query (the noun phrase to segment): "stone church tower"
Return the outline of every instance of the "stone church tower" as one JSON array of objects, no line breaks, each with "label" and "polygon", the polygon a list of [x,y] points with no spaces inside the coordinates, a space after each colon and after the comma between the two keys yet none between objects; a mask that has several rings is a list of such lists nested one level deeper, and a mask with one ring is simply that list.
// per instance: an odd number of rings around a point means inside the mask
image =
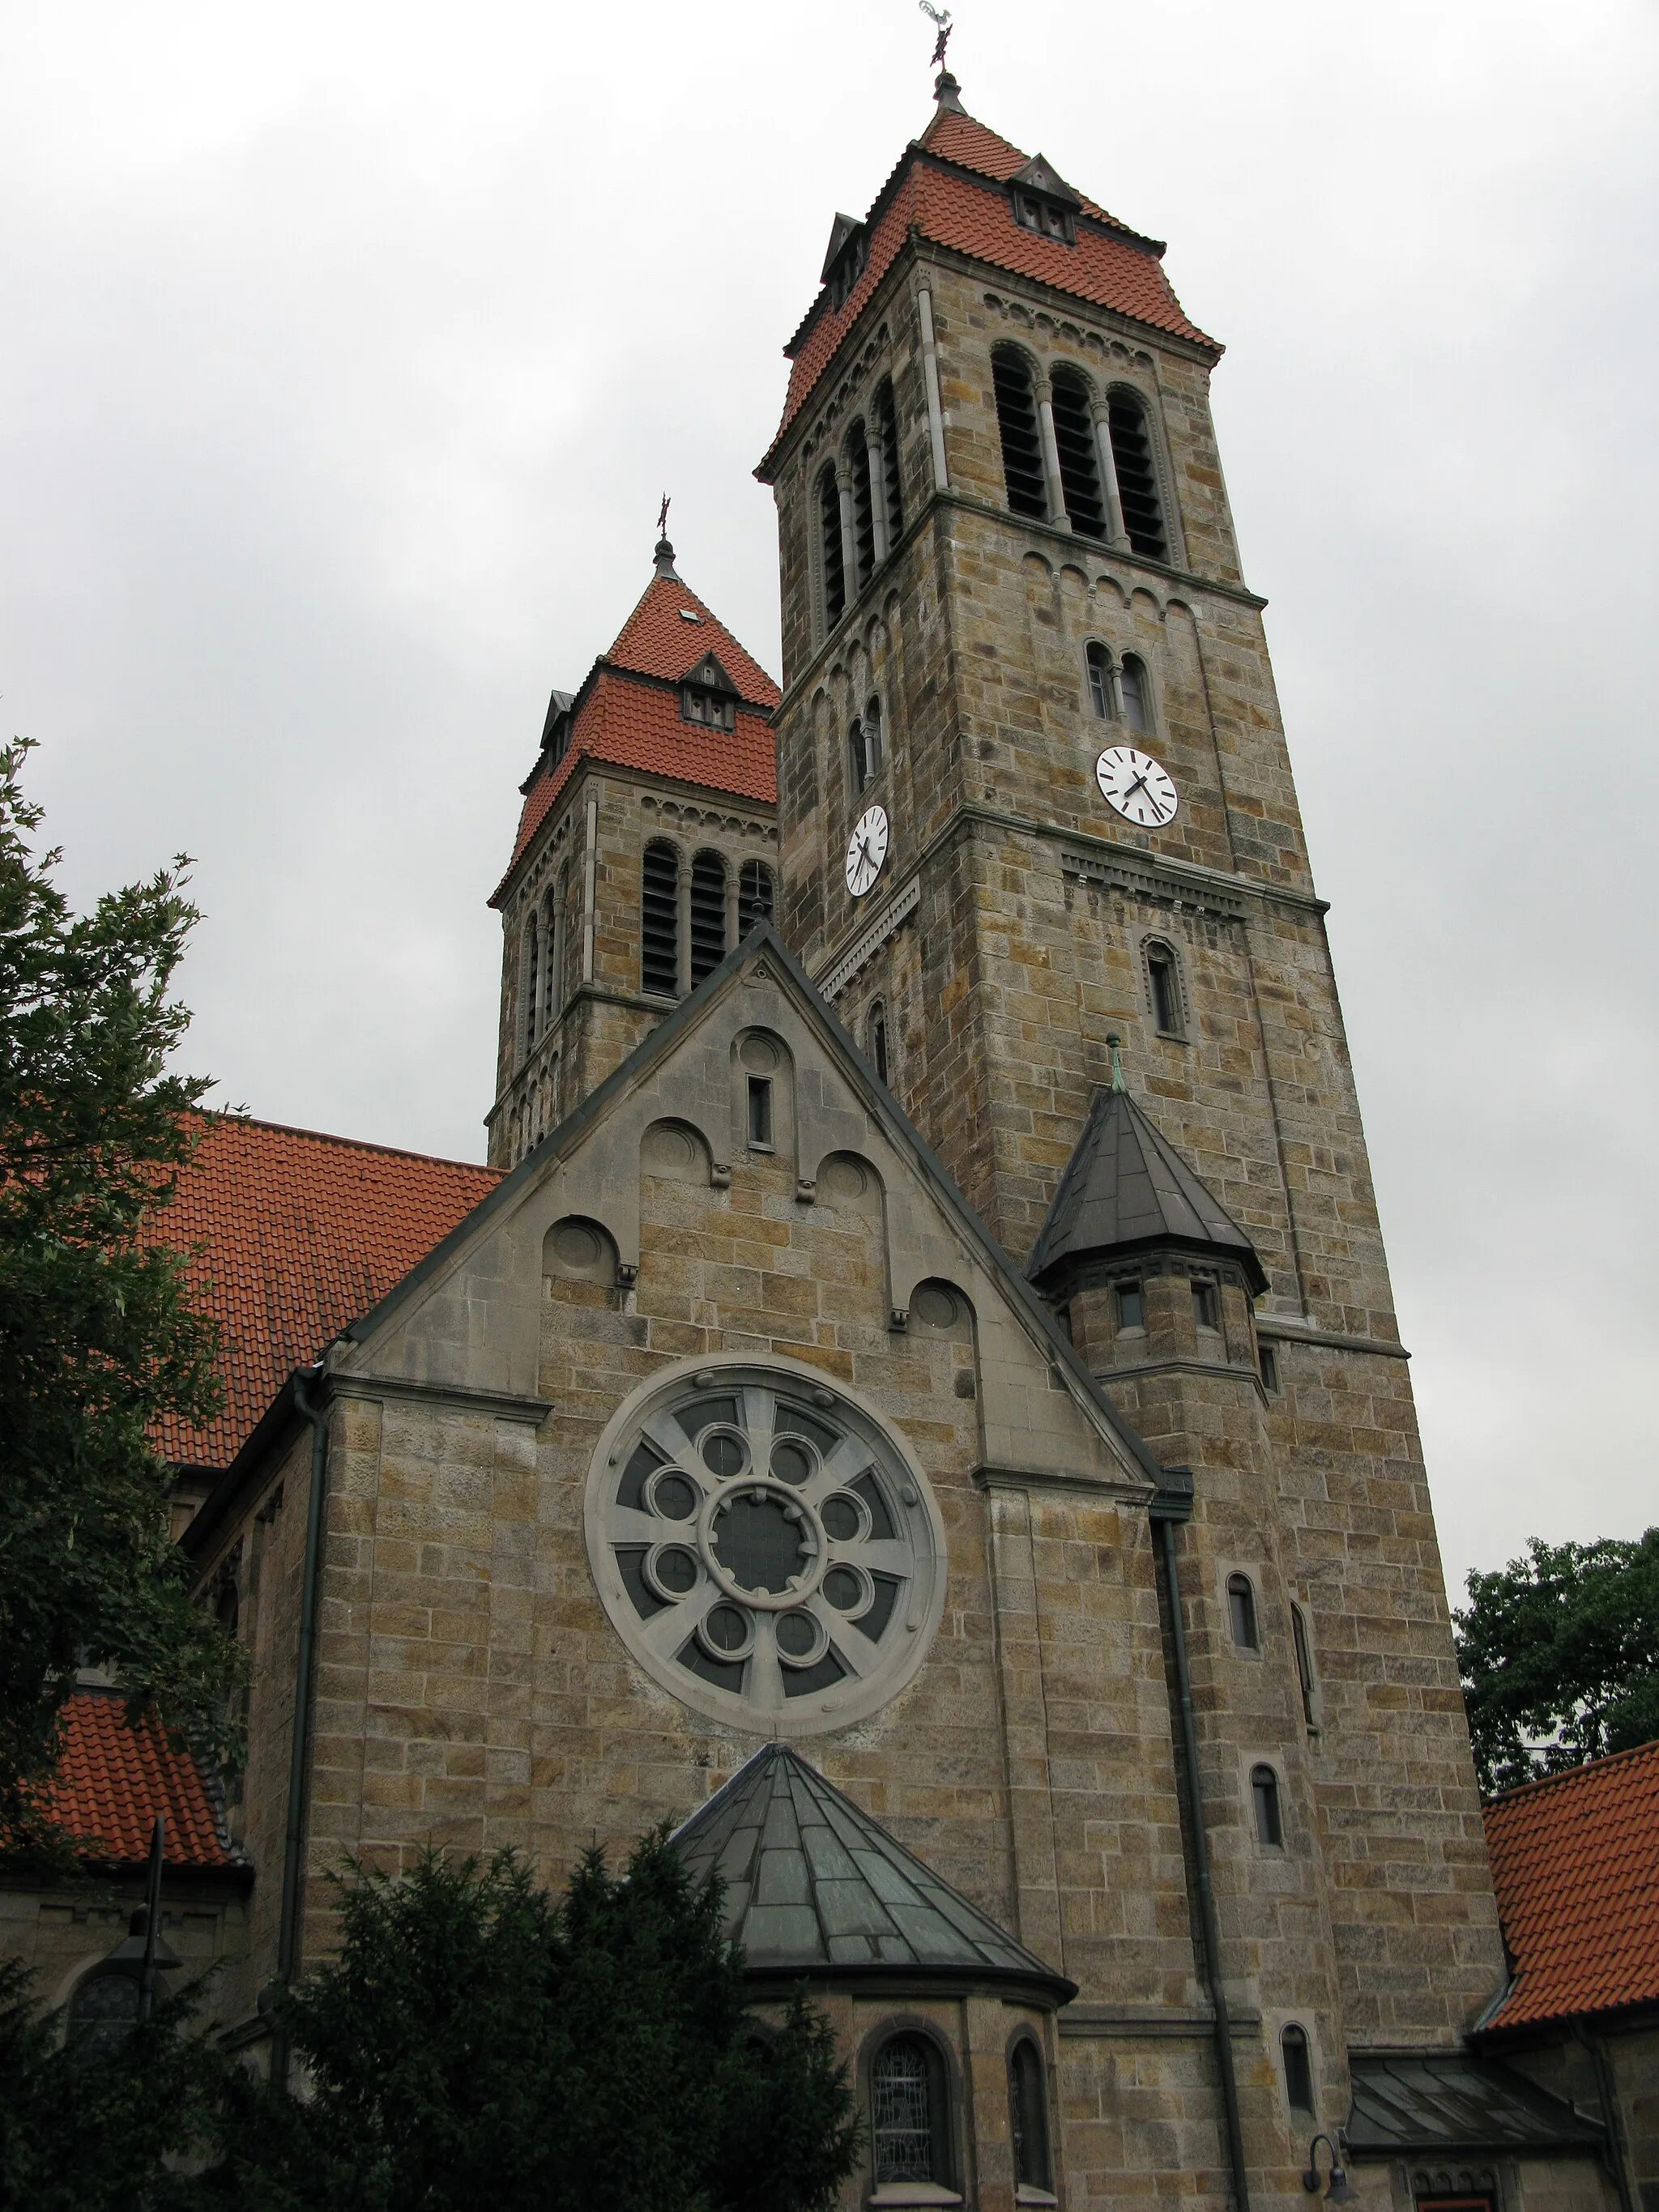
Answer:
[{"label": "stone church tower", "polygon": [[505,951],[489,1190],[266,1407],[184,1538],[254,1656],[238,1845],[255,1869],[247,1951],[222,1986],[254,2037],[258,1990],[332,1941],[325,1871],[347,1850],[395,1869],[424,1843],[523,1851],[555,1882],[586,1844],[674,1820],[690,1863],[719,1874],[762,2001],[805,1981],[833,2018],[868,2118],[868,2159],[845,2209],[1299,2205],[1313,2136],[1347,2137],[1352,2188],[1380,2212],[1613,2211],[1592,2127],[1473,2042],[1505,1975],[1424,1471],[1322,921],[1305,850],[1256,599],[1242,578],[1206,398],[1219,348],[1182,312],[1155,244],[964,113],[951,78],[864,219],[836,217],[820,291],[794,337],[786,416],[760,470],[778,499],[785,652],[781,695],[659,550],[645,597],[577,693],[555,693],[498,906]]}]

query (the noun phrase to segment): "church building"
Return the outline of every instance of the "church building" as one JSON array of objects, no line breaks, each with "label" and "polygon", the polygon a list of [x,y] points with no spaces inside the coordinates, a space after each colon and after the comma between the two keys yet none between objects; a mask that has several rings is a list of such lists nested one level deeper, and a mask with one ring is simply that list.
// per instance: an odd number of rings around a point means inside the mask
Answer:
[{"label": "church building", "polygon": [[[179,1866],[179,1954],[223,1958],[215,2001],[235,2042],[263,2050],[262,1990],[326,1954],[343,1855],[396,1871],[424,1844],[521,1851],[553,1886],[595,1835],[616,1850],[667,1819],[692,1865],[720,1875],[760,2002],[805,1983],[832,2019],[866,2117],[866,2159],[845,2208],[1287,2209],[1317,2193],[1391,2212],[1645,2212],[1617,2112],[1484,2030],[1510,1987],[1425,1478],[1325,925],[1304,838],[1261,616],[1241,566],[1208,399],[1222,348],[1182,310],[1154,241],[967,113],[951,76],[863,216],[837,216],[759,475],[776,498],[782,618],[781,690],[681,575],[665,535],[635,608],[575,689],[554,690],[501,881],[501,1024],[484,1168],[240,1121],[209,1127],[175,1208],[226,1341],[228,1409],[211,1433],[168,1437],[198,1589],[250,1649],[249,1759]],[[31,1936],[63,2000],[110,1937],[68,1919]]]}]

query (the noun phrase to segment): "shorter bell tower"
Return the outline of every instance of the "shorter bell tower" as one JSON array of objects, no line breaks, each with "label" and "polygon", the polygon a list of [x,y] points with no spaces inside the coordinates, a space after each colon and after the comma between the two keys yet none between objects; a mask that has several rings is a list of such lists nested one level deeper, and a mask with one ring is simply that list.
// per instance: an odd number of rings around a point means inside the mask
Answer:
[{"label": "shorter bell tower", "polygon": [[487,1120],[490,1164],[510,1168],[600,1085],[660,1017],[711,971],[754,924],[775,916],[777,780],[771,717],[780,696],[774,682],[678,574],[666,536],[656,544],[652,580],[616,639],[574,692],[552,691],[538,757],[520,789],[524,802],[510,865],[489,902],[503,917],[503,954],[496,1097]]}]

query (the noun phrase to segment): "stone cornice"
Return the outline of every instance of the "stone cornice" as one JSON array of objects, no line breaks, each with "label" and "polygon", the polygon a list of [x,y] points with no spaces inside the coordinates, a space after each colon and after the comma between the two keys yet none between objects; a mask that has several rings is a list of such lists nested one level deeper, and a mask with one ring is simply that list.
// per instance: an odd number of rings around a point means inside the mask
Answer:
[{"label": "stone cornice", "polygon": [[387,1400],[416,1402],[526,1423],[539,1427],[555,1408],[552,1401],[536,1397],[478,1389],[465,1385],[376,1376],[348,1370],[329,1370],[325,1385],[329,1396],[357,1401],[382,1401]]}]

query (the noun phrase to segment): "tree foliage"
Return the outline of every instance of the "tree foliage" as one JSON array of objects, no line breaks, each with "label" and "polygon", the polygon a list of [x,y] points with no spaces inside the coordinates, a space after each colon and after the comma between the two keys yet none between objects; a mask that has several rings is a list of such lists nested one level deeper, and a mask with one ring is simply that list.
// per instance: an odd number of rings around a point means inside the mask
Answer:
[{"label": "tree foliage", "polygon": [[1469,1606],[1453,1616],[1478,1775],[1484,1792],[1492,1793],[1659,1737],[1659,1527],[1632,1541],[1611,1540],[1553,1546],[1531,1539],[1526,1556],[1495,1572],[1467,1576]]},{"label": "tree foliage", "polygon": [[722,1935],[719,1889],[694,1882],[659,1832],[642,1839],[619,1879],[596,1850],[584,1857],[559,1900],[538,1889],[513,1855],[456,1863],[429,1852],[403,1881],[366,1871],[340,1894],[343,1943],[338,1955],[276,2003],[309,2084],[303,2099],[246,2092],[217,2182],[228,2198],[255,2212],[457,2212],[488,2203],[494,2212],[586,2212],[600,2203],[617,2212],[824,2212],[858,2154],[851,2094],[826,2021],[799,1998],[774,2027],[747,2010],[739,1958]]},{"label": "tree foliage", "polygon": [[59,1714],[84,1661],[108,1663],[122,1689],[215,1755],[234,1749],[227,1694],[235,1678],[235,1648],[187,1598],[183,1563],[167,1536],[167,1470],[148,1438],[163,1413],[199,1423],[216,1403],[214,1332],[188,1305],[179,1255],[145,1235],[145,1218],[167,1200],[194,1139],[191,1116],[209,1083],[167,1072],[190,1017],[168,993],[197,911],[186,896],[183,860],[75,915],[52,879],[59,854],[33,849],[42,811],[25,799],[20,781],[27,744],[0,749],[0,1830],[13,1844],[34,1831],[36,1799],[55,1758]]},{"label": "tree foliage", "polygon": [[217,2130],[228,2075],[228,2065],[204,2037],[185,2033],[200,1996],[199,1984],[158,2003],[153,2019],[118,2049],[95,2052],[62,2039],[60,2017],[37,2010],[27,1968],[14,1960],[0,1968],[0,2212],[184,2212],[201,2201],[186,2162],[206,2154]]}]

